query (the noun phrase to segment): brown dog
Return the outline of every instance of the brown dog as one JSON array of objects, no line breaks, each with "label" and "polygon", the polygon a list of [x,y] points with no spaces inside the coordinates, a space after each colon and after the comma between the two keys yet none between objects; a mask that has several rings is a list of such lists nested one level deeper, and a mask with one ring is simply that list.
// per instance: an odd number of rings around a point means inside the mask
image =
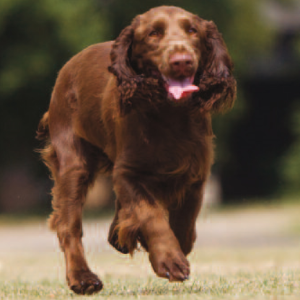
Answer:
[{"label": "brown dog", "polygon": [[90,270],[84,257],[82,242],[82,209],[88,187],[98,172],[107,172],[112,175],[116,197],[116,214],[110,229],[108,241],[121,253],[132,253],[139,242],[149,253],[150,262],[157,275],[173,281],[183,281],[189,277],[189,264],[185,256],[191,251],[196,237],[195,222],[201,206],[203,190],[213,159],[211,112],[217,112],[232,107],[235,97],[236,83],[232,75],[232,63],[223,40],[214,23],[206,21],[180,8],[163,6],[151,10],[134,18],[131,25],[125,28],[115,41],[93,45],[76,55],[63,67],[58,76],[52,96],[49,109],[39,123],[38,138],[47,140],[47,144],[41,155],[51,171],[55,183],[53,190],[53,212],[50,219],[50,227],[57,232],[61,247],[65,255],[67,280],[71,289],[80,294],[87,294],[99,291],[102,287],[101,281]]}]

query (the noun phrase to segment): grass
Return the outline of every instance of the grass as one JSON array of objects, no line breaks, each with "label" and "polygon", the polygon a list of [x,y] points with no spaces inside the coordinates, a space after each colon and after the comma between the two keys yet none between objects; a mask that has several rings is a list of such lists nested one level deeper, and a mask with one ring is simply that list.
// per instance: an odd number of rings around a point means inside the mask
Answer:
[{"label": "grass", "polygon": [[[22,299],[39,300],[55,299],[59,300],[74,299],[96,299],[127,300],[131,299],[154,300],[180,299],[223,300],[235,299],[244,300],[278,300],[285,299],[292,300],[300,299],[300,236],[298,214],[300,206],[288,207],[277,207],[272,210],[261,207],[244,210],[241,208],[232,212],[227,210],[213,213],[208,221],[209,225],[206,229],[216,226],[216,230],[221,229],[215,224],[227,225],[228,232],[222,231],[217,234],[211,232],[215,239],[226,233],[232,244],[222,244],[221,240],[211,244],[203,238],[203,244],[197,244],[195,249],[189,257],[191,265],[191,275],[189,280],[183,283],[168,283],[167,280],[157,278],[154,274],[149,263],[147,254],[143,252],[137,252],[133,259],[106,248],[100,243],[98,248],[89,243],[85,250],[91,267],[100,277],[104,284],[104,288],[99,294],[91,296],[77,296],[68,289],[65,280],[65,271],[63,254],[59,252],[57,245],[53,245],[52,249],[45,248],[37,249],[34,245],[31,250],[27,244],[25,250],[0,247],[0,300]],[[270,221],[272,226],[278,224],[279,218],[285,221],[271,234],[277,243],[271,246],[255,242],[251,245],[236,244],[237,237],[233,232],[236,226],[253,226],[252,234],[256,230],[264,232],[264,236],[256,236],[259,241],[265,237],[270,238],[266,234]],[[9,241],[1,238],[5,225],[1,221],[0,234],[1,243],[9,243]],[[31,231],[22,231],[26,221],[22,221],[20,228],[20,234],[27,234]],[[16,231],[17,224],[11,225],[6,228],[13,228],[12,233]],[[91,223],[90,227],[97,233],[101,232]],[[259,224],[266,226],[264,230],[260,230]],[[289,237],[293,237],[292,242],[285,242]],[[256,228],[252,221],[255,215]],[[30,220],[30,227],[36,221]],[[274,233],[278,232],[278,240]],[[203,223],[200,228],[207,224]]]},{"label": "grass", "polygon": [[[277,296],[285,297],[297,294],[299,295],[299,285],[295,282],[299,282],[300,278],[299,272],[290,272],[273,271],[265,273],[254,273],[241,272],[227,276],[219,276],[215,274],[204,274],[187,283],[181,284],[168,284],[157,279],[140,280],[126,279],[116,281],[109,278],[104,278],[106,284],[105,288],[99,295],[80,298],[84,299],[185,299],[230,299],[234,298],[243,299],[248,299],[272,297],[272,299],[277,299]],[[32,284],[22,281],[6,282],[0,284],[1,294],[1,299],[72,299],[79,298],[69,291],[63,283],[56,281],[45,281],[47,280]]]},{"label": "grass", "polygon": [[64,264],[62,254],[45,253],[33,256],[29,253],[19,254],[16,259],[12,254],[1,255],[3,261],[0,273],[0,299],[75,299],[157,299],[161,300],[170,299],[280,299],[300,299],[300,263],[299,259],[300,247],[281,248],[255,248],[251,249],[231,248],[221,249],[215,248],[201,250],[197,249],[190,257],[192,272],[190,280],[184,283],[169,283],[165,280],[156,278],[149,265],[146,253],[138,253],[133,259],[117,254],[107,252],[102,254],[89,253],[88,257],[93,269],[99,274],[104,284],[104,289],[97,295],[85,297],[79,297],[70,292],[65,283],[64,276]]}]

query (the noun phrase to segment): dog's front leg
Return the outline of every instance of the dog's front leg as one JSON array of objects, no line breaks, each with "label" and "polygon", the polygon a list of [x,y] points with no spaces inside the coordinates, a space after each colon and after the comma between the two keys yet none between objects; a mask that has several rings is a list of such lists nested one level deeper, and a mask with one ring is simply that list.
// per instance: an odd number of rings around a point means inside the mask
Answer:
[{"label": "dog's front leg", "polygon": [[117,233],[117,242],[120,248],[127,249],[131,254],[135,250],[139,237],[142,237],[142,244],[144,243],[149,253],[149,258],[153,268],[157,275],[161,277],[167,278],[171,281],[182,281],[188,278],[189,274],[189,264],[182,251],[179,243],[170,226],[168,219],[168,211],[156,200],[147,192],[143,186],[123,176],[114,178],[115,191],[116,191],[118,207],[117,217],[110,230],[111,236],[115,236],[111,232]]},{"label": "dog's front leg", "polygon": [[175,208],[169,208],[169,219],[170,225],[178,240],[180,244],[182,250],[185,255],[188,255],[191,251],[193,247],[194,243],[196,239],[196,220],[198,215],[201,208],[203,195],[204,185],[204,181],[200,181],[193,184],[186,193],[183,203]]}]

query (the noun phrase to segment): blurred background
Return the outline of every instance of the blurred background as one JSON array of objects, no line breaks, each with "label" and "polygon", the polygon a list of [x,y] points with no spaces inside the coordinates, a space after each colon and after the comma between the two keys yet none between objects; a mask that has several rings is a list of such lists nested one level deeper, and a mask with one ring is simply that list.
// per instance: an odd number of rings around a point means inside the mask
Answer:
[{"label": "blurred background", "polygon": [[[209,200],[228,205],[265,201],[269,202],[278,199],[293,199],[297,202],[300,189],[300,15],[300,0],[217,0],[203,1],[188,0],[184,1],[99,0],[0,0],[0,214],[27,212],[46,213],[50,211],[50,191],[52,184],[49,178],[49,173],[34,150],[42,146],[35,139],[35,133],[39,120],[48,108],[50,96],[58,71],[69,58],[89,45],[103,41],[115,39],[123,28],[128,25],[135,15],[142,13],[155,6],[163,5],[176,5],[196,14],[205,19],[214,20],[223,36],[235,64],[235,74],[238,84],[238,96],[234,109],[225,115],[214,117],[214,131],[216,135],[216,161],[212,171],[213,176],[208,187]],[[99,179],[99,183],[90,194],[89,199],[90,207],[111,205],[113,196],[105,189],[110,186],[109,181]]]}]

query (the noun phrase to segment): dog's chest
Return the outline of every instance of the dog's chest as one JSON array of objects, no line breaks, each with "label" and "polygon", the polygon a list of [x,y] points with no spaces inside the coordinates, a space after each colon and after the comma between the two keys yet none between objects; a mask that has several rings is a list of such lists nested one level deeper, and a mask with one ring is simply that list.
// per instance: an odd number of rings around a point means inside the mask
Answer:
[{"label": "dog's chest", "polygon": [[196,177],[200,174],[202,169],[207,169],[207,164],[210,160],[209,156],[212,148],[212,137],[209,120],[188,114],[179,113],[177,114],[164,114],[164,116],[144,118],[137,127],[132,128],[132,142],[128,143],[134,153],[131,158],[137,162],[137,166],[145,172],[167,177],[172,176]]}]

